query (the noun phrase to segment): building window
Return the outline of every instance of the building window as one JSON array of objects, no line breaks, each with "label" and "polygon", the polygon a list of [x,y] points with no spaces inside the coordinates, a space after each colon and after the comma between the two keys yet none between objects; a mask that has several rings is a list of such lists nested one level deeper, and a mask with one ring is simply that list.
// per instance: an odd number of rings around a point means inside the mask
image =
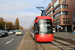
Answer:
[{"label": "building window", "polygon": [[62,19],[65,21],[65,18]]},{"label": "building window", "polygon": [[68,5],[59,5],[58,7],[54,9],[54,13],[55,12],[61,8],[68,8]]},{"label": "building window", "polygon": [[65,24],[65,18],[63,18],[63,24]]},{"label": "building window", "polygon": [[65,24],[65,21],[62,22]]},{"label": "building window", "polygon": [[67,17],[66,20],[67,22]]},{"label": "building window", "polygon": [[53,23],[54,25],[54,20]]},{"label": "building window", "polygon": [[55,19],[54,24],[57,25],[57,21]]},{"label": "building window", "polygon": [[67,25],[67,20],[66,23]]},{"label": "building window", "polygon": [[70,24],[69,18],[63,18],[63,24]]},{"label": "building window", "polygon": [[51,11],[46,15],[48,16],[54,12],[52,11]]},{"label": "building window", "polygon": [[51,9],[51,5],[47,10],[46,12],[47,12]]},{"label": "building window", "polygon": [[66,19],[66,25],[67,23],[67,17]]},{"label": "building window", "polygon": [[61,15],[68,15],[68,11],[63,11],[59,12],[53,16],[53,18],[57,17]]},{"label": "building window", "polygon": [[57,19],[57,24],[60,24],[60,19]]},{"label": "building window", "polygon": [[68,5],[62,5],[62,8],[68,8]]},{"label": "building window", "polygon": [[69,22],[69,17],[68,20]]},{"label": "building window", "polygon": [[55,19],[57,20],[53,21],[53,24],[57,25],[60,24],[60,19]]},{"label": "building window", "polygon": [[57,13],[54,17],[54,18],[57,17],[61,15],[61,12]]},{"label": "building window", "polygon": [[69,24],[70,24],[69,20],[68,23]]},{"label": "building window", "polygon": [[66,3],[66,0],[62,0],[62,3]]},{"label": "building window", "polygon": [[68,24],[70,24],[69,17],[68,19]]},{"label": "building window", "polygon": [[68,15],[68,11],[62,11],[62,15]]},{"label": "building window", "polygon": [[46,13],[47,12],[52,8],[54,7],[52,6],[51,6],[47,9]]},{"label": "building window", "polygon": [[55,12],[60,9],[60,5],[53,11]]}]

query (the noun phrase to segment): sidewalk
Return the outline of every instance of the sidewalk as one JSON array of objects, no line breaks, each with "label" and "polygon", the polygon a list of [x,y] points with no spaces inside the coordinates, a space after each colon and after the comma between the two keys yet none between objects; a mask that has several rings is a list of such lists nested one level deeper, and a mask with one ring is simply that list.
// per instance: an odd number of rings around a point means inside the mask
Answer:
[{"label": "sidewalk", "polygon": [[55,32],[54,35],[55,36],[63,37],[75,40],[75,34],[74,34],[71,32]]},{"label": "sidewalk", "polygon": [[33,40],[29,34],[28,31],[27,31],[24,36],[22,40],[21,45],[19,50],[37,50],[37,48]]}]

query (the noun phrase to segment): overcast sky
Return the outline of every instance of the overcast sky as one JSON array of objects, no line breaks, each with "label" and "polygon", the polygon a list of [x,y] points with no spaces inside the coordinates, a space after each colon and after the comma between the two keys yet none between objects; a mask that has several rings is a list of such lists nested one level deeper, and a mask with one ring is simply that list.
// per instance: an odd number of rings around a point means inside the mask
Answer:
[{"label": "overcast sky", "polygon": [[50,2],[51,4],[51,0],[0,0],[0,17],[4,18],[5,20],[10,21],[14,23],[15,23],[16,18],[18,17],[19,19],[20,25],[25,28],[28,29],[26,28],[30,28],[29,27],[35,18],[36,16],[40,16],[41,12],[40,14],[40,10],[39,10],[35,7],[41,7],[39,6],[45,7],[45,10],[49,4]]}]

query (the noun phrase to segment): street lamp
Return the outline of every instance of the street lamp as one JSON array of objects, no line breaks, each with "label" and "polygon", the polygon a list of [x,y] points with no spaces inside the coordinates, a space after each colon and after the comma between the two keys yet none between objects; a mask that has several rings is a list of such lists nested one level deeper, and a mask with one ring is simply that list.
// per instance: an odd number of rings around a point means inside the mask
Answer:
[{"label": "street lamp", "polygon": [[5,20],[5,32],[6,30],[6,26],[7,20],[3,19]]}]

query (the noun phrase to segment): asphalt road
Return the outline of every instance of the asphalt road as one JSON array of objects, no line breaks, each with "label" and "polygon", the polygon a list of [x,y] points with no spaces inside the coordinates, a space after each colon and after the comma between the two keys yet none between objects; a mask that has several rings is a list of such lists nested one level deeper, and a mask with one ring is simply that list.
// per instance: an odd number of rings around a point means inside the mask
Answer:
[{"label": "asphalt road", "polygon": [[22,39],[25,33],[25,31],[24,31],[22,36],[16,36],[15,34],[11,35],[10,35],[7,37],[0,37],[0,50],[18,50],[20,46]]}]

